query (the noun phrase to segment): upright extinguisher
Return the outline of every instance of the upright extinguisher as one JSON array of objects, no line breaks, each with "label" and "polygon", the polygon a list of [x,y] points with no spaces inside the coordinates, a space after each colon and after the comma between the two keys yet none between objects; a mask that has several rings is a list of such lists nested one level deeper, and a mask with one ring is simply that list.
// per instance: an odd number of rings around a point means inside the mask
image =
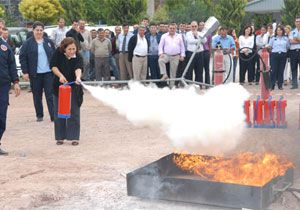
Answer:
[{"label": "upright extinguisher", "polygon": [[213,70],[214,77],[214,85],[219,85],[223,83],[223,74],[225,71],[224,72],[223,62],[224,58],[223,51],[221,49],[217,49],[214,53],[214,72]]},{"label": "upright extinguisher", "polygon": [[66,83],[62,85],[59,86],[58,103],[58,118],[67,119],[71,117],[71,105],[72,89],[70,85],[74,83],[75,82],[69,82],[71,83]]},{"label": "upright extinguisher", "polygon": [[269,77],[270,66],[269,53],[266,47],[261,50],[260,57],[260,75],[261,93],[261,97],[263,100],[267,100],[269,98],[270,94],[270,75]]}]

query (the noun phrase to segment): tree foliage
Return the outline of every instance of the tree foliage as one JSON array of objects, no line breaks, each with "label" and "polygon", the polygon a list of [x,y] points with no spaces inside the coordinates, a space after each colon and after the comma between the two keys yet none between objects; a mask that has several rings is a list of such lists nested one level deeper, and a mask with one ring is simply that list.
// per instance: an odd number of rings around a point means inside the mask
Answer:
[{"label": "tree foliage", "polygon": [[6,16],[5,15],[5,8],[1,3],[0,5],[0,17]]},{"label": "tree foliage", "polygon": [[232,28],[238,30],[241,28],[241,22],[243,19],[245,15],[245,7],[247,3],[247,0],[220,0],[218,4],[216,6],[214,12],[216,16],[221,23],[223,25],[227,27]]},{"label": "tree foliage", "polygon": [[282,12],[283,14],[282,19],[282,23],[285,24],[289,24],[293,26],[294,26],[295,17],[299,16],[300,14],[300,1],[298,0],[284,0],[284,6]]},{"label": "tree foliage", "polygon": [[107,24],[114,25],[122,24],[123,23],[127,23],[132,24],[139,23],[142,17],[146,16],[147,1],[145,0],[105,0],[104,5],[106,9],[105,13],[106,15],[106,20]]},{"label": "tree foliage", "polygon": [[153,17],[151,21],[156,23],[163,22],[168,22],[169,20],[169,12],[167,6],[159,6],[156,10]]},{"label": "tree foliage", "polygon": [[255,28],[259,28],[263,25],[268,25],[266,24],[272,23],[273,16],[272,13],[269,13],[265,14],[254,14],[252,18],[251,18],[253,23],[255,24]]},{"label": "tree foliage", "polygon": [[24,19],[37,21],[37,20],[42,22],[46,24],[53,23],[58,17],[64,13],[64,10],[61,5],[59,1],[60,0],[22,0],[19,5],[19,8],[20,12],[24,18]]}]

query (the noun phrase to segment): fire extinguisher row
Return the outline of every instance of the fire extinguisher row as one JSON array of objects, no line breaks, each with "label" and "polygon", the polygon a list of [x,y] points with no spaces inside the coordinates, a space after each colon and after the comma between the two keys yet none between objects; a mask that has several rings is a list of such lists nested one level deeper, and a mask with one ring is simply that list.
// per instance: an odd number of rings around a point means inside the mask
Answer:
[{"label": "fire extinguisher row", "polygon": [[[278,100],[274,100],[273,101],[272,96],[269,96],[267,100],[264,100],[259,97],[261,96],[257,96],[257,99],[252,102],[253,106],[253,121],[251,122],[250,112],[251,102],[250,100],[245,101],[244,107],[244,111],[246,115],[246,123],[247,127],[260,128],[287,128],[287,124],[286,117],[285,113],[287,105],[287,100],[285,100],[282,95]],[[299,122],[300,124],[300,120],[299,118]]]}]

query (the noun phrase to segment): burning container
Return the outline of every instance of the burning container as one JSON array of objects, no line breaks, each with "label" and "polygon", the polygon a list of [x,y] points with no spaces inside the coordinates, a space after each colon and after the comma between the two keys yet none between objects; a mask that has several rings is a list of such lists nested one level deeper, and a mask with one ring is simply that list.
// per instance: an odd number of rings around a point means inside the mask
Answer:
[{"label": "burning container", "polygon": [[[259,180],[256,178],[262,175],[257,171],[252,171],[249,173],[243,174],[241,170],[251,169],[255,161],[260,156],[256,155],[249,160],[252,161],[234,169],[225,168],[232,164],[239,164],[239,158],[227,159],[208,156],[175,154],[173,153],[145,166],[127,174],[127,194],[130,196],[135,196],[143,198],[168,200],[173,201],[179,201],[219,206],[237,208],[264,209],[269,205],[284,191],[293,184],[293,166],[291,162],[278,160],[274,162],[269,156],[264,156],[261,162],[262,165],[257,165],[258,170],[265,170],[264,173],[272,175]],[[273,166],[277,163],[283,165],[277,172],[269,171],[269,168],[260,168],[267,162]],[[230,176],[229,171],[242,175],[238,177]],[[223,173],[225,170],[225,178],[220,178],[218,174]],[[222,166],[213,165],[218,162]],[[209,167],[205,167],[204,164],[209,164]],[[196,163],[200,158],[201,163]],[[259,175],[255,176],[256,172]]]}]

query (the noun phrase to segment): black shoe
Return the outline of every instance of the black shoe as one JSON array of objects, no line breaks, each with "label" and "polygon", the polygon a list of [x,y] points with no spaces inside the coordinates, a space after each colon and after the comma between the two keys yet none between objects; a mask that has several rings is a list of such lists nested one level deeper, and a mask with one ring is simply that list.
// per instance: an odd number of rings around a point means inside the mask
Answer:
[{"label": "black shoe", "polygon": [[280,87],[277,89],[282,90],[283,90],[283,87]]},{"label": "black shoe", "polygon": [[297,86],[293,86],[289,89],[298,89],[298,87]]},{"label": "black shoe", "polygon": [[0,155],[7,156],[8,154],[9,153],[5,151],[0,148]]},{"label": "black shoe", "polygon": [[43,117],[38,117],[36,121],[39,122],[43,121]]}]

